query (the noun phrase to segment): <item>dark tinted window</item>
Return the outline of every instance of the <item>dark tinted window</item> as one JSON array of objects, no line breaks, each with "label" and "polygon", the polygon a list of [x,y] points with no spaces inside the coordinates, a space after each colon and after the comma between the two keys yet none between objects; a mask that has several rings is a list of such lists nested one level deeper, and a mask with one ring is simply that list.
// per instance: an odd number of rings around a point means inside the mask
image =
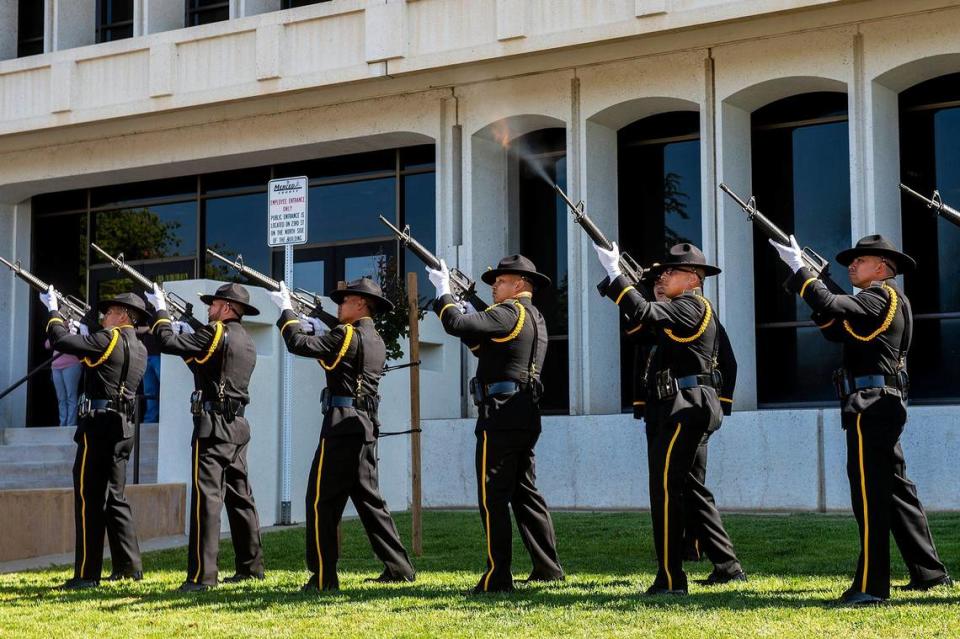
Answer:
[{"label": "dark tinted window", "polygon": [[97,25],[96,42],[104,42],[133,37],[133,0],[97,0]]},{"label": "dark tinted window", "polygon": [[[846,95],[838,93],[814,93],[784,99],[754,112],[752,142],[753,183],[759,209],[787,233],[794,233],[801,245],[810,247],[830,260],[841,250],[850,246],[850,187]],[[835,398],[830,380],[832,370],[840,366],[840,346],[824,339],[811,321],[809,308],[799,297],[785,293],[781,284],[790,275],[764,236],[754,231],[755,306],[757,326],[758,401],[761,405],[786,404],[832,403]],[[852,291],[844,271],[834,266],[837,284]]]},{"label": "dark tinted window", "polygon": [[186,27],[194,26],[212,23],[229,19],[229,0],[186,0]]},{"label": "dark tinted window", "polygon": [[21,57],[43,53],[44,45],[44,22],[45,4],[44,0],[19,0],[18,8],[17,33],[17,56]]}]

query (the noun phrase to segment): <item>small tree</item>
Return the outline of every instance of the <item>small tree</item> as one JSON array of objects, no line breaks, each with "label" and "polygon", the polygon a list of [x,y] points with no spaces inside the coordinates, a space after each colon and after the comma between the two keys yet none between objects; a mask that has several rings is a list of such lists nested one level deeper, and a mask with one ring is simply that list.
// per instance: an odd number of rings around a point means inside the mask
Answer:
[{"label": "small tree", "polygon": [[[384,296],[394,304],[394,308],[389,312],[380,314],[376,319],[375,324],[386,346],[387,358],[394,360],[399,359],[403,354],[401,340],[409,335],[409,308],[408,292],[403,274],[399,272],[399,264],[396,257],[379,254],[377,258],[377,278],[381,286]],[[418,307],[417,312],[418,321],[424,317],[425,311]]]}]

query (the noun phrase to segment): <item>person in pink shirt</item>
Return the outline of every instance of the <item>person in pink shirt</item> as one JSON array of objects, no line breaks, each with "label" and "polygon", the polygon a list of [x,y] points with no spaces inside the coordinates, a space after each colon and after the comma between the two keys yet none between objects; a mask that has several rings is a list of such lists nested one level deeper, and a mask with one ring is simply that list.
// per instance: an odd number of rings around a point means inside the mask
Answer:
[{"label": "person in pink shirt", "polygon": [[[66,354],[53,350],[53,355],[58,356],[51,364],[51,377],[57,394],[60,426],[75,426],[77,421],[78,393],[82,370],[80,360],[74,355]],[[45,343],[45,348],[52,350],[48,339]]]}]

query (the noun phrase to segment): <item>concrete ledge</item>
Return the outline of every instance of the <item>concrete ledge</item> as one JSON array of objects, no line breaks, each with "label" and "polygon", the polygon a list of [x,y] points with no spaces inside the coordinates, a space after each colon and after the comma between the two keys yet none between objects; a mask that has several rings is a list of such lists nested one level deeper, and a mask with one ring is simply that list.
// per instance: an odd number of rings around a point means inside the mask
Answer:
[{"label": "concrete ledge", "polygon": [[[73,490],[68,488],[53,489],[0,490],[0,510],[7,524],[0,540],[0,562],[70,552],[74,550]],[[186,486],[182,484],[140,484],[126,487],[126,495],[133,510],[138,535],[141,540],[181,534],[184,529]]]}]

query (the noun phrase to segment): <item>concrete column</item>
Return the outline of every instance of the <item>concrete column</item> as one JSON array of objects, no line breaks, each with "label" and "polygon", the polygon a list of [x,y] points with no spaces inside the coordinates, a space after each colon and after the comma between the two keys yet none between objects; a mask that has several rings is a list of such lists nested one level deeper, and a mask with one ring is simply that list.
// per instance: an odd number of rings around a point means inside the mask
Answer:
[{"label": "concrete column", "polygon": [[17,32],[18,0],[0,0],[0,60],[11,59],[17,57]]},{"label": "concrete column", "polygon": [[[595,285],[606,276],[594,256],[590,240],[570,216],[569,245],[578,244],[582,259],[578,269],[574,269],[571,261],[569,291],[571,303],[570,313],[580,313],[582,325],[582,343],[580,350],[582,373],[582,412],[587,415],[620,413],[621,391],[619,381],[620,359],[619,320],[616,306],[599,298]],[[617,234],[618,214],[617,129],[587,119],[584,124],[584,140],[579,158],[583,176],[580,191],[592,220],[612,238]]]},{"label": "concrete column", "polygon": [[[5,271],[0,278],[0,388],[4,388],[27,373],[28,361],[29,308],[32,289]],[[25,265],[30,265],[30,226],[31,210],[29,200],[18,204],[0,204],[0,254],[10,261],[21,260]],[[26,385],[0,401],[0,428],[24,427],[26,419]]]},{"label": "concrete column", "polygon": [[158,33],[183,28],[185,17],[185,4],[180,0],[143,0],[143,34]]},{"label": "concrete column", "polygon": [[850,177],[864,181],[865,201],[863,226],[858,228],[856,223],[851,224],[854,241],[864,234],[879,232],[899,246],[902,242],[902,234],[899,183],[900,179],[899,118],[898,93],[878,82],[863,82],[863,97],[851,96],[851,101],[863,101],[864,162],[862,176]]},{"label": "concrete column", "polygon": [[93,44],[96,40],[96,2],[77,2],[73,0],[50,0],[53,7],[53,29],[52,50],[56,51]]},{"label": "concrete column", "polygon": [[[717,261],[723,272],[718,278],[718,298],[722,300],[721,319],[735,347],[739,366],[735,407],[739,410],[754,410],[757,404],[756,383],[756,351],[752,225],[745,222],[743,213],[733,201],[725,196],[717,200]],[[748,195],[752,192],[751,157],[751,115],[746,109],[724,101],[715,113],[716,138],[718,142],[715,150],[718,178],[740,193]]]}]

